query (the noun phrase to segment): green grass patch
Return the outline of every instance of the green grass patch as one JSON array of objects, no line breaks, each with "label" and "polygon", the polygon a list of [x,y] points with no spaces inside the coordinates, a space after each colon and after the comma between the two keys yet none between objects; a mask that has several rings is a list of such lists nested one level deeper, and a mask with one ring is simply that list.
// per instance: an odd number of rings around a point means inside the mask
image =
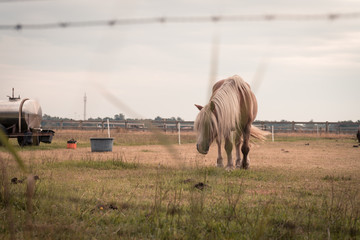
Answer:
[{"label": "green grass patch", "polygon": [[265,169],[252,169],[246,170],[240,169],[236,169],[233,171],[226,171],[222,168],[214,167],[204,167],[196,170],[197,174],[200,175],[205,175],[211,177],[220,177],[235,178],[247,180],[252,180],[265,182],[277,180],[275,181],[282,181],[286,179],[289,179],[289,177],[284,175],[284,174],[279,172],[277,169],[272,169],[274,168],[263,170]]},{"label": "green grass patch", "polygon": [[[216,168],[179,169],[153,166],[140,166],[112,160],[102,161],[83,161],[67,161],[60,163],[45,163],[43,168],[33,169],[41,174],[35,186],[35,193],[32,199],[31,228],[28,228],[25,221],[29,215],[24,194],[26,183],[9,185],[11,199],[7,203],[0,197],[0,236],[5,239],[10,237],[8,218],[6,214],[9,204],[13,215],[11,224],[16,230],[15,235],[22,234],[40,238],[63,239],[86,238],[110,239],[114,238],[129,239],[301,239],[324,239],[330,235],[332,239],[355,239],[360,237],[360,225],[358,220],[360,216],[359,194],[357,190],[326,182],[316,193],[312,194],[313,190],[294,181],[286,182],[293,187],[289,190],[271,182],[286,181],[274,173],[272,169],[254,169],[250,171],[238,170],[231,172]],[[255,192],[260,186],[268,184],[265,190],[281,191],[280,195]],[[195,187],[200,182],[206,183],[206,187],[202,189]],[[130,168],[133,171],[123,171]]]},{"label": "green grass patch", "polygon": [[[103,137],[106,135],[98,133],[91,135],[89,133],[78,131],[73,134],[60,132],[56,133],[51,144],[42,143],[38,146],[32,146],[20,147],[17,142],[17,139],[13,138],[9,139],[10,143],[15,147],[17,151],[29,151],[44,150],[63,149],[67,149],[67,141],[72,138],[77,140],[77,148],[81,148],[90,147],[90,137]],[[118,133],[113,136],[114,140],[113,145],[116,146],[131,146],[154,145],[159,145],[164,144],[164,139],[166,142],[166,144],[178,144],[178,135],[173,133],[163,133],[163,138],[159,139],[157,135],[149,133],[144,134],[134,133],[129,132],[127,133]],[[185,134],[181,136],[181,140],[182,144],[195,143],[195,139],[196,139],[194,134]],[[5,151],[2,147],[0,151]]]},{"label": "green grass patch", "polygon": [[324,179],[322,180],[329,181],[351,181],[352,177],[351,179],[351,176],[337,176],[331,175],[327,175],[321,179]]},{"label": "green grass patch", "polygon": [[69,160],[67,161],[57,162],[47,163],[50,167],[55,168],[88,168],[101,170],[122,169],[135,169],[139,167],[139,164],[132,162],[126,162],[121,159],[113,159],[109,160],[102,161],[96,160],[97,161],[92,160],[85,160],[73,161]]}]

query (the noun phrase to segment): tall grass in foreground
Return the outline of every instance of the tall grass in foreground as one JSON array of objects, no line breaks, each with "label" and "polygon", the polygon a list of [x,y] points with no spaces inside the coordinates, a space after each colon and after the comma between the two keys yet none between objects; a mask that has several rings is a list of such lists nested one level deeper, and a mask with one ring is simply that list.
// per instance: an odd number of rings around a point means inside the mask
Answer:
[{"label": "tall grass in foreground", "polygon": [[[32,200],[34,192],[35,184],[34,176],[30,173],[28,169],[14,147],[10,144],[4,132],[0,129],[0,146],[2,146],[9,152],[11,156],[17,164],[18,168],[22,173],[27,174],[26,189],[25,200],[26,198],[26,224],[27,228],[31,231],[31,221],[33,209],[33,205]],[[2,176],[0,179],[1,192],[0,193],[0,205],[5,213],[4,220],[4,226],[8,225],[7,226],[9,231],[9,239],[15,239],[15,227],[14,229],[15,221],[12,206],[12,196],[10,192],[7,167],[4,160],[0,158],[0,163]]]},{"label": "tall grass in foreground", "polygon": [[[4,198],[0,201],[1,211],[0,237],[5,238],[64,239],[92,238],[97,239],[264,239],[355,239],[360,237],[360,212],[359,187],[350,179],[340,177],[332,179],[325,176],[317,183],[319,188],[316,192],[299,183],[301,176],[291,176],[273,169],[255,169],[247,171],[226,172],[221,169],[206,167],[183,169],[131,163],[122,158],[102,161],[102,164],[92,163],[85,159],[77,162],[66,161],[59,163],[53,162],[31,167],[43,176],[34,186],[33,196],[24,196],[25,184],[8,184],[9,198],[8,205],[14,214],[11,226],[7,224]],[[9,169],[8,175],[20,174],[17,169]],[[30,210],[26,199],[32,199],[32,209]],[[2,180],[2,186],[7,183]]]}]

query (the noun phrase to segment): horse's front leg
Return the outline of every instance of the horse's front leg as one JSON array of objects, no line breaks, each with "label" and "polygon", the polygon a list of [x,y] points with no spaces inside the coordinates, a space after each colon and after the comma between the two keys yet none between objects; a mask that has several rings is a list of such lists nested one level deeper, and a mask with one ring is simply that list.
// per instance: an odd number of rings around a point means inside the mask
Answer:
[{"label": "horse's front leg", "polygon": [[224,165],[223,164],[223,159],[221,153],[221,139],[217,139],[216,142],[217,142],[218,150],[217,166],[217,167],[221,167],[221,169]]},{"label": "horse's front leg", "polygon": [[236,168],[241,168],[241,158],[240,153],[241,137],[241,132],[237,133],[236,134],[235,140],[236,156],[236,165],[235,163]]},{"label": "horse's front leg", "polygon": [[234,168],[232,157],[232,154],[233,144],[230,138],[230,136],[225,138],[225,148],[227,155],[228,161],[226,169],[229,170],[235,169]]}]

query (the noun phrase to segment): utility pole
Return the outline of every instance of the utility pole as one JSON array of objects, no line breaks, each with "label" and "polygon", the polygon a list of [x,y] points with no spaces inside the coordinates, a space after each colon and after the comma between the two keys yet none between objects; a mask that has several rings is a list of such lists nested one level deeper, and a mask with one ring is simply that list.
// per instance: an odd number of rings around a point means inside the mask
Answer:
[{"label": "utility pole", "polygon": [[86,93],[85,91],[84,98],[84,119],[83,119],[85,122],[86,118],[86,106],[87,98]]}]

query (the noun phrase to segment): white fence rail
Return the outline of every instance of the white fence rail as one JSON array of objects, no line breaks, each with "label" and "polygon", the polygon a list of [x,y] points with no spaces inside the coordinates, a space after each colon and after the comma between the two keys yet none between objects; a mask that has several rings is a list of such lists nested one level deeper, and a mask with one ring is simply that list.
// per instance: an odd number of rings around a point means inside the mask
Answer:
[{"label": "white fence rail", "polygon": [[[256,121],[254,125],[266,131],[271,131],[272,127],[274,128],[274,132],[289,133],[319,133],[352,134],[356,133],[360,125],[360,123],[348,122],[307,122],[283,121],[279,122],[267,121]],[[109,120],[109,129],[126,129],[136,131],[147,131],[152,127],[156,127],[166,131],[170,131],[177,132],[179,128],[182,131],[194,131],[194,121],[186,121],[164,120],[160,121],[148,120],[125,120],[119,121]],[[90,120],[86,121],[78,120],[42,120],[42,127],[45,129],[52,129],[56,130],[67,129],[92,130],[107,130],[108,125],[106,120]]]}]

